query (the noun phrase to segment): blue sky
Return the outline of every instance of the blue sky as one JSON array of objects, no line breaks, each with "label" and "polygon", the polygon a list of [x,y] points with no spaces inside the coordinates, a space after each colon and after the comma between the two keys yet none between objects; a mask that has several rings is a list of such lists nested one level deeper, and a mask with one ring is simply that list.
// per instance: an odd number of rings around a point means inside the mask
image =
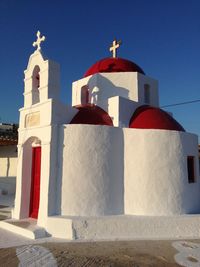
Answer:
[{"label": "blue sky", "polygon": [[[86,70],[99,59],[110,56],[109,47],[114,37],[121,39],[123,43],[119,50],[119,56],[133,61],[141,67],[147,75],[159,80],[160,106],[192,100],[200,99],[200,0],[194,0],[100,0],[76,0],[72,1],[64,0],[0,0],[0,59],[1,63],[0,88],[1,93],[0,100],[0,122],[18,122],[18,109],[23,106],[23,72],[27,65],[29,56],[34,50],[32,43],[37,39],[35,35],[38,29],[46,36],[46,41],[42,47],[45,54],[50,58],[60,63],[61,67],[61,97],[63,102],[70,103],[71,99],[71,83],[82,77]],[[200,102],[194,104],[172,107],[168,109],[187,131],[197,133],[200,137]]]}]

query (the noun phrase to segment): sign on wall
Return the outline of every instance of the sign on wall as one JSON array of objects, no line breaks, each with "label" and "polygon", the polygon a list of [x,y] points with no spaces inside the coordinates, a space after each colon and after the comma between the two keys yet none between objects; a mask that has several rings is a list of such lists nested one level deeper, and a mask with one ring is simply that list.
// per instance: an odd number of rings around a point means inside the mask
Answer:
[{"label": "sign on wall", "polygon": [[40,112],[36,112],[28,114],[27,113],[25,120],[25,127],[29,127],[38,126],[40,125]]}]

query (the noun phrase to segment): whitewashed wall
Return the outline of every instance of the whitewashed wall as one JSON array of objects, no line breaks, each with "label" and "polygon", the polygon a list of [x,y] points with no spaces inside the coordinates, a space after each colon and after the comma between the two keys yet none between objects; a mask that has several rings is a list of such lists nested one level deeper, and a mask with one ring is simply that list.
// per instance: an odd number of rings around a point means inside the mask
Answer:
[{"label": "whitewashed wall", "polygon": [[12,145],[8,146],[0,146],[0,190],[5,193],[11,194],[15,193],[16,182],[17,164],[17,150],[16,152],[17,146],[15,145]]},{"label": "whitewashed wall", "polygon": [[[124,150],[125,156],[125,214],[148,215],[165,215],[191,213],[200,212],[200,184],[198,163],[197,136],[192,134],[182,132],[162,130],[125,129],[124,130],[124,138],[125,146]],[[187,156],[196,156],[195,169],[197,183],[188,184],[187,167]]]},{"label": "whitewashed wall", "polygon": [[132,101],[126,98],[116,96],[108,99],[108,112],[113,121],[113,125],[116,127],[129,127],[130,120],[135,111],[138,107],[140,104],[137,102]]},{"label": "whitewashed wall", "polygon": [[15,145],[12,145],[8,146],[0,146],[0,177],[5,177],[16,176],[17,162],[17,146]]},{"label": "whitewashed wall", "polygon": [[61,215],[86,216],[93,216],[115,214],[123,214],[124,199],[123,190],[123,138],[121,129],[107,126],[81,125],[66,125],[61,128],[60,137],[60,144],[59,149],[60,155],[59,162],[63,162],[60,166],[60,175],[62,176],[62,180],[59,186],[62,186],[61,197]]},{"label": "whitewashed wall", "polygon": [[97,100],[95,103],[96,104],[108,112],[108,99],[115,96],[119,96],[140,103],[141,105],[145,103],[144,100],[144,84],[148,84],[150,87],[150,104],[154,106],[159,106],[158,91],[158,85],[157,81],[145,75],[135,72],[118,72],[116,73],[101,73],[95,74],[79,80],[73,83],[72,90],[72,106],[79,105],[81,104],[81,88],[87,84],[89,91],[90,100],[92,100],[93,92],[95,92],[95,96]]}]

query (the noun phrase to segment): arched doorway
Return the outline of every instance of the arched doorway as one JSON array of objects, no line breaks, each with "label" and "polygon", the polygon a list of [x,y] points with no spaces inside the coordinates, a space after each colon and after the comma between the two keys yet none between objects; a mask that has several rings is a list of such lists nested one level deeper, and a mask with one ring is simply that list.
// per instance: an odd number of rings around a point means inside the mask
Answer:
[{"label": "arched doorway", "polygon": [[38,215],[40,199],[40,178],[41,160],[41,156],[42,152],[40,139],[35,136],[32,136],[26,140],[21,149],[19,149],[19,159],[21,156],[21,152],[23,157],[22,162],[22,175],[21,186],[16,192],[20,198],[20,217],[23,218],[31,217],[37,219]]},{"label": "arched doorway", "polygon": [[41,146],[33,146],[32,149],[32,165],[31,180],[30,199],[29,213],[29,217],[38,219],[39,204],[40,202],[40,183],[41,165]]}]

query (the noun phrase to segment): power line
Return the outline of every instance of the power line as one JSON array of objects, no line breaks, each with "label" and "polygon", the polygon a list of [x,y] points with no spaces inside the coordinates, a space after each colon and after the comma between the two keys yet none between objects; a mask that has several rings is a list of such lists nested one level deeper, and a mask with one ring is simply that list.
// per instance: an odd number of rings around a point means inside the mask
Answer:
[{"label": "power line", "polygon": [[167,105],[161,106],[163,108],[175,106],[182,105],[190,104],[200,102],[200,99],[198,99],[196,100],[183,102],[171,104]]}]

